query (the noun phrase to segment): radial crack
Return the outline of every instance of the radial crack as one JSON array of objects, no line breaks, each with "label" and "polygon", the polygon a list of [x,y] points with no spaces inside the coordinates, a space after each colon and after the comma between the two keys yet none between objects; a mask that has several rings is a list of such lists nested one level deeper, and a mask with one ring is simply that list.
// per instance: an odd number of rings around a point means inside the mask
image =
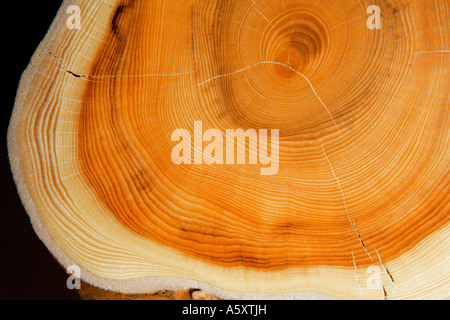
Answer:
[{"label": "radial crack", "polygon": [[375,247],[374,248],[375,252],[376,252],[379,259],[380,263],[383,268],[385,272],[388,276],[390,280],[390,285],[393,292],[394,292],[394,290],[395,282],[393,277],[383,262],[379,253]]},{"label": "radial crack", "polygon": [[262,64],[279,64],[285,66],[284,64],[270,61],[261,61],[249,66],[235,71],[231,73],[220,75],[215,76],[206,80],[202,82],[197,84],[196,86],[202,86],[217,79],[234,75],[247,70],[255,67]]},{"label": "radial crack", "polygon": [[322,105],[326,110],[331,118],[340,136],[341,133],[338,127],[336,122],[327,106],[324,103],[314,88],[310,81],[306,76],[289,66],[286,67],[288,68],[304,78],[308,83],[315,95]]},{"label": "radial crack", "polygon": [[360,19],[365,18],[365,16],[360,16],[358,17],[357,17],[347,20],[343,22],[339,23],[336,25],[327,30],[327,32],[329,32],[343,25]]},{"label": "radial crack", "polygon": [[320,97],[310,81],[306,76],[290,66],[289,64],[285,64],[280,62],[268,61],[261,61],[249,66],[235,71],[231,73],[220,75],[215,76],[195,85],[198,86],[202,86],[212,81],[222,78],[232,76],[260,65],[264,64],[268,64],[279,65],[289,69],[302,77],[307,82],[314,94],[321,104],[325,109],[333,122],[335,127],[340,135],[342,135],[333,116],[328,108]]},{"label": "radial crack", "polygon": [[385,289],[384,285],[382,285],[382,289],[383,297],[384,300],[387,300],[387,293]]},{"label": "radial crack", "polygon": [[355,277],[357,285],[360,291],[361,292],[362,292],[362,288],[361,288],[357,272],[357,268],[354,254],[352,251],[353,262],[355,274]]},{"label": "radial crack", "polygon": [[75,77],[87,80],[103,79],[112,78],[140,78],[156,76],[167,76],[165,77],[175,76],[188,75],[193,73],[193,71],[177,73],[170,73],[166,74],[162,73],[157,73],[137,75],[88,75],[78,74],[68,69],[64,63],[63,59],[54,54],[50,51],[47,51],[48,54],[58,61],[60,65],[59,69]]},{"label": "radial crack", "polygon": [[450,53],[450,50],[439,50],[435,51],[417,51],[413,53],[421,54],[434,53]]},{"label": "radial crack", "polygon": [[265,19],[268,23],[268,24],[272,25],[272,24],[263,13],[262,13],[255,7],[254,6],[256,3],[254,0],[251,1],[253,1],[253,8]]},{"label": "radial crack", "polygon": [[343,201],[344,206],[347,217],[350,223],[350,224],[356,233],[357,237],[365,251],[368,255],[372,261],[374,261],[373,260],[365,245],[353,219],[350,217],[347,206],[346,202],[346,198],[342,188],[340,182],[328,157],[324,148],[323,143],[322,145],[322,150],[325,157],[330,167],[334,177],[336,181],[342,195]]}]

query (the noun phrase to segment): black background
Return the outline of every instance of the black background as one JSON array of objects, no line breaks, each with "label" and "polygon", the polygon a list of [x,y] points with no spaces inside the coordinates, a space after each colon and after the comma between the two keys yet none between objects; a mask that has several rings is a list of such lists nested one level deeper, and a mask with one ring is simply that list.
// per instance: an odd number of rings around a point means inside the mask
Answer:
[{"label": "black background", "polygon": [[0,172],[1,177],[0,186],[0,215],[0,299],[78,299],[78,294],[74,291],[68,290],[66,286],[67,275],[36,235],[19,198],[10,169],[6,141],[7,131],[21,75],[26,68],[33,54],[40,42],[45,36],[63,1],[39,1],[31,0],[15,1],[2,1],[1,13],[2,35],[2,55],[1,86],[4,91],[3,97],[1,123]]}]

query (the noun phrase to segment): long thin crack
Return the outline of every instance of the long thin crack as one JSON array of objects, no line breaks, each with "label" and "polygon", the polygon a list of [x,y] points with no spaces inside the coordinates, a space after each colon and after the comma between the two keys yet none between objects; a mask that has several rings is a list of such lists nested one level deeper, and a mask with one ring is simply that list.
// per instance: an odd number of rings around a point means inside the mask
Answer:
[{"label": "long thin crack", "polygon": [[437,53],[450,53],[450,50],[437,50],[435,51],[419,51],[413,52],[417,54],[422,54]]},{"label": "long thin crack", "polygon": [[254,6],[255,4],[256,6],[256,2],[253,0],[251,1],[253,1],[253,7],[255,10],[256,11],[267,21],[269,25],[273,25],[272,24],[268,18],[255,7]]},{"label": "long thin crack", "polygon": [[168,74],[160,73],[156,73],[136,75],[88,75],[78,74],[68,69],[62,59],[48,50],[47,53],[59,62],[59,69],[77,78],[88,80],[104,79],[113,78],[140,78],[160,76],[166,77],[177,76],[188,75],[193,73],[193,71],[176,73],[166,73]]},{"label": "long thin crack", "polygon": [[333,30],[338,28],[339,27],[346,24],[363,18],[366,18],[366,16],[361,16],[357,17],[347,20],[343,22],[339,23],[336,25],[327,30],[327,32],[329,32]]},{"label": "long thin crack", "polygon": [[304,78],[308,83],[317,98],[326,110],[331,118],[340,136],[341,133],[338,127],[336,122],[327,106],[324,103],[312,85],[310,81],[306,76],[294,69],[288,65],[286,67],[293,71]]},{"label": "long thin crack", "polygon": [[387,300],[387,293],[385,289],[384,285],[382,285],[382,289],[383,297],[384,300]]},{"label": "long thin crack", "polygon": [[220,75],[215,76],[204,81],[195,86],[202,86],[212,81],[222,78],[232,76],[260,65],[264,64],[268,64],[279,65],[284,67],[294,72],[302,77],[307,82],[314,94],[321,104],[325,109],[333,122],[340,136],[341,133],[337,124],[329,109],[325,104],[318,94],[314,87],[310,81],[305,75],[293,68],[288,64],[280,63],[282,62],[266,61],[261,61],[249,66],[235,71],[231,73]]},{"label": "long thin crack", "polygon": [[235,71],[231,73],[220,75],[215,76],[206,80],[202,82],[197,84],[196,86],[202,86],[217,79],[218,79],[231,76],[242,72],[260,65],[265,64],[277,64],[285,66],[287,65],[281,63],[269,61],[261,61],[249,66]]},{"label": "long thin crack", "polygon": [[329,159],[327,155],[324,147],[322,143],[322,150],[325,157],[330,167],[334,177],[340,190],[343,200],[343,202],[346,214],[350,224],[356,233],[357,237],[365,251],[368,255],[371,260],[374,261],[372,258],[365,245],[353,219],[350,217],[347,206],[345,194],[344,193],[339,180]]},{"label": "long thin crack", "polygon": [[172,77],[177,76],[188,75],[193,74],[193,71],[187,71],[189,72],[171,73],[155,73],[136,75],[105,75],[91,76],[87,76],[87,78],[92,79],[97,79],[116,78],[138,78],[155,77],[159,76],[166,77]]},{"label": "long thin crack", "polygon": [[[77,78],[85,80],[105,79],[112,78],[139,78],[159,76],[167,77],[178,76],[193,74],[193,71],[177,73],[168,73],[170,74],[157,73],[137,75],[89,75],[78,74],[68,69],[64,63],[63,59],[54,54],[50,50],[46,52],[50,55],[60,63],[59,69]],[[333,122],[340,136],[341,133],[333,116],[328,108],[320,97],[310,81],[307,77],[287,64],[284,64],[280,62],[268,61],[262,61],[228,74],[220,75],[213,77],[202,82],[196,85],[201,86],[207,83],[220,78],[231,76],[255,67],[262,64],[271,64],[283,66],[287,68],[296,73],[305,79],[313,92],[321,104],[325,109],[329,115]]]},{"label": "long thin crack", "polygon": [[390,286],[392,291],[394,292],[395,290],[394,291],[395,282],[393,277],[383,262],[379,253],[377,249],[374,247],[375,252],[376,252],[381,265],[383,268],[385,272],[388,276],[390,280]]},{"label": "long thin crack", "polygon": [[352,251],[353,262],[355,274],[355,277],[357,285],[360,291],[361,292],[362,292],[362,288],[361,288],[358,276],[356,263],[354,254]]}]

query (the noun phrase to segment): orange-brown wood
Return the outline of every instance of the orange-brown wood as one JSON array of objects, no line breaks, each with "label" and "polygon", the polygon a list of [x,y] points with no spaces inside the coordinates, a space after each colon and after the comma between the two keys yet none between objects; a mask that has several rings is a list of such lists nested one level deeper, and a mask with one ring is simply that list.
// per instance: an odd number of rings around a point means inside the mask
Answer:
[{"label": "orange-brown wood", "polygon": [[[331,70],[321,65],[327,59],[339,61],[341,47],[331,45],[333,41],[346,41],[339,30],[329,30],[325,17],[313,15],[314,1],[288,5],[288,9],[270,2],[253,6],[250,1],[203,2],[193,1],[175,4],[147,1],[130,1],[117,8],[105,46],[98,52],[91,74],[106,76],[93,78],[88,84],[80,117],[80,154],[83,176],[118,221],[135,233],[169,247],[203,260],[228,267],[244,266],[260,269],[283,269],[289,266],[353,266],[352,252],[359,266],[372,265],[377,250],[384,261],[395,259],[447,224],[447,213],[442,207],[449,195],[442,191],[449,179],[443,176],[429,188],[418,190],[417,185],[425,182],[422,172],[430,169],[429,154],[439,153],[440,143],[427,145],[423,157],[415,158],[413,166],[404,167],[404,179],[397,180],[386,177],[380,171],[397,172],[396,166],[404,166],[409,154],[403,153],[393,164],[391,156],[392,140],[400,138],[404,123],[393,125],[375,148],[371,147],[377,137],[357,140],[377,119],[373,109],[350,95],[338,99],[330,97],[325,86]],[[171,161],[171,133],[178,128],[190,129],[197,120],[207,121],[209,128],[280,128],[282,165],[278,175],[271,177],[257,176],[248,167],[239,172],[222,166],[176,166]],[[385,80],[374,81],[374,77],[388,72],[394,66],[390,61],[396,39],[386,32],[374,32],[365,38],[366,47],[376,46],[380,57],[374,62],[372,53],[367,52],[359,79],[346,72],[337,82],[338,91],[360,82],[367,97],[373,100],[380,95]],[[402,105],[396,105],[386,96],[379,106],[387,112],[398,113],[411,97],[405,92]],[[314,81],[324,101],[330,101],[331,118],[306,81],[299,73]],[[257,65],[257,53],[250,50],[261,43],[268,43],[261,59],[270,63]],[[412,198],[422,199],[415,209],[396,210]],[[256,9],[265,7],[271,23],[263,24]],[[448,107],[442,99],[435,107],[436,116],[442,115]],[[383,164],[363,168],[360,163],[374,161],[376,157],[383,157]],[[429,127],[435,136],[444,135],[444,126]],[[386,8],[387,21],[394,20],[396,7]],[[244,30],[247,20],[261,22],[252,30]],[[222,74],[229,75],[198,86],[202,82]],[[260,92],[245,81],[253,82],[267,91]],[[358,200],[351,196],[352,190],[361,190]],[[347,10],[348,3],[335,3],[342,10]],[[346,149],[340,147],[346,142],[354,144]],[[200,50],[207,42],[210,52]],[[299,91],[303,99],[293,99]],[[410,106],[421,108],[418,101]],[[260,100],[261,93],[268,101]]]},{"label": "orange-brown wood", "polygon": [[[185,299],[197,296],[230,298],[297,297],[306,291],[341,298],[441,298],[449,295],[445,286],[449,210],[450,106],[450,1],[383,0],[376,3],[381,13],[381,29],[368,29],[368,3],[364,1],[304,0],[191,0],[169,1],[156,0],[66,1],[23,77],[9,131],[9,149],[13,172],[23,201],[37,233],[63,266],[79,265],[83,281],[94,284],[79,292],[84,299],[147,299],[154,298]],[[246,164],[174,164],[172,133],[185,128],[194,137],[194,123],[202,121],[202,133],[212,128],[225,133],[227,129],[279,131],[279,168],[273,175],[261,175],[262,164],[249,164],[250,155],[246,155]],[[80,6],[81,29],[67,28],[67,6]],[[375,289],[370,284],[375,274],[381,280]],[[95,286],[123,293],[102,293]]]}]

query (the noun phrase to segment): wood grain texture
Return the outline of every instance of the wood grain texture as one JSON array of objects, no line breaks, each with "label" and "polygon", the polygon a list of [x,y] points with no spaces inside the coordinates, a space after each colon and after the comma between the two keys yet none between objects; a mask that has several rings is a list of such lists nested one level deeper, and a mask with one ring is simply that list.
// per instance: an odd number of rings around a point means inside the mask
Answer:
[{"label": "wood grain texture", "polygon": [[197,289],[173,290],[162,290],[157,292],[145,294],[125,294],[103,290],[84,283],[83,283],[80,290],[77,291],[81,299],[86,300],[219,300],[217,297],[206,294]]},{"label": "wood grain texture", "polygon": [[[382,12],[382,29],[373,31],[366,27],[368,1],[264,0],[116,1],[65,1],[46,39],[40,45],[21,81],[9,134],[9,150],[14,175],[23,201],[38,234],[64,267],[74,263],[82,267],[82,279],[104,289],[133,294],[199,288],[206,294],[226,298],[305,297],[304,292],[342,298],[392,299],[448,297],[448,273],[450,121],[450,1],[376,1]],[[277,175],[265,176],[253,165],[176,165],[171,161],[172,131],[181,128],[192,130],[194,121],[203,121],[203,129],[280,129],[280,165]],[[81,6],[81,30],[68,30],[66,8],[72,4]],[[381,285],[376,289],[367,288],[375,266],[380,272]]]}]

